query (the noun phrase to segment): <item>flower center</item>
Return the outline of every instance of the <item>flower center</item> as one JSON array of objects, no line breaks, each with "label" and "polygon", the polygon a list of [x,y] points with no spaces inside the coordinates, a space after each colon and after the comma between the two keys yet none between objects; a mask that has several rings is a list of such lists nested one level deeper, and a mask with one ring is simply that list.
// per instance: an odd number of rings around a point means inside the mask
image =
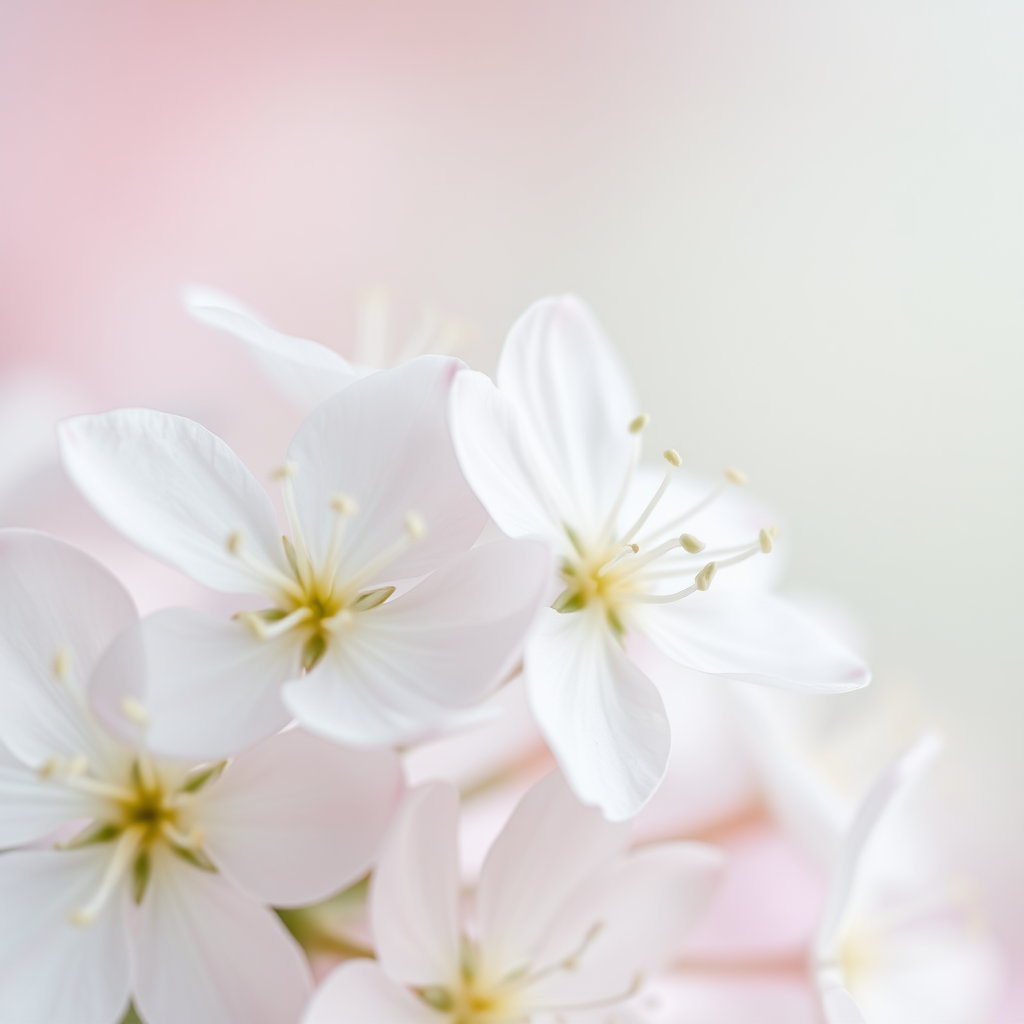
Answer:
[{"label": "flower center", "polygon": [[368,563],[345,578],[340,561],[341,545],[347,523],[358,511],[356,501],[344,495],[335,495],[330,499],[335,518],[327,552],[320,564],[315,563],[305,539],[297,512],[292,479],[299,468],[293,463],[287,463],[274,474],[281,483],[290,536],[282,536],[282,545],[289,572],[284,573],[256,558],[246,550],[243,533],[237,530],[227,539],[228,550],[270,583],[277,606],[260,611],[246,611],[234,616],[261,639],[269,640],[297,630],[303,635],[302,666],[309,672],[325,653],[332,637],[352,625],[356,614],[372,610],[385,602],[396,590],[393,586],[365,589],[364,585],[424,534],[425,526],[417,513],[407,513],[404,535]]},{"label": "flower center", "polygon": [[[620,535],[615,532],[619,513],[628,493],[641,452],[641,434],[648,422],[647,415],[637,417],[628,427],[634,441],[624,480],[599,536],[587,541],[569,524],[563,524],[572,552],[563,559],[560,571],[566,586],[553,605],[557,611],[567,613],[597,606],[615,634],[621,638],[627,629],[631,610],[638,603],[663,603],[677,601],[709,588],[718,570],[772,550],[775,527],[762,529],[756,541],[708,552],[705,543],[687,532],[659,542],[656,536],[639,543],[635,540],[667,492],[675,470],[681,465],[681,458],[675,449],[665,450],[666,472],[659,486],[637,520]],[[746,480],[737,470],[726,470],[724,482],[659,529],[662,535],[681,527],[688,520],[715,502],[731,486],[741,486]],[[660,593],[661,582],[687,576],[696,569],[692,585],[671,593]],[[686,557],[703,553],[701,561]],[[703,561],[710,555],[716,556],[712,561]]]}]

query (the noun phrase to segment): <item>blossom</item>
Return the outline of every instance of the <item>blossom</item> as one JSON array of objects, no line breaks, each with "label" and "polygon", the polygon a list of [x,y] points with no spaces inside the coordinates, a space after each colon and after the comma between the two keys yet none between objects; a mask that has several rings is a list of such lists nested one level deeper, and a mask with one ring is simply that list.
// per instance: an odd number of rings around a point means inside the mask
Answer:
[{"label": "blossom", "polygon": [[[131,997],[149,1024],[220,1020],[249,1024],[296,1019],[312,983],[302,952],[267,905],[297,905],[320,899],[366,874],[401,791],[401,769],[394,753],[350,751],[294,728],[231,760],[201,763],[155,758],[144,744],[128,746],[102,729],[88,710],[89,675],[103,648],[136,617],[132,600],[116,579],[83,552],[45,535],[23,530],[0,531],[0,815],[0,879],[0,1019],[45,1024],[111,1024],[121,1018]],[[129,704],[126,709],[137,718],[143,710]]]},{"label": "blossom", "polygon": [[809,692],[833,693],[865,685],[870,677],[863,663],[784,601],[759,591],[705,593],[722,570],[772,550],[775,535],[768,525],[742,543],[712,548],[685,528],[743,477],[731,470],[725,482],[689,506],[677,500],[676,471],[682,460],[675,450],[665,451],[665,473],[651,496],[637,494],[640,439],[648,417],[640,415],[624,372],[588,308],[573,297],[535,302],[514,325],[502,351],[494,384],[482,373],[462,372],[453,385],[450,414],[456,454],[469,483],[498,526],[512,537],[543,537],[558,554],[560,592],[551,609],[543,610],[525,646],[524,666],[532,709],[575,794],[616,821],[636,813],[656,789],[666,769],[670,746],[669,724],[657,689],[627,655],[630,634],[642,633],[673,660],[702,672]]},{"label": "blossom", "polygon": [[697,919],[711,897],[721,862],[716,850],[699,844],[667,843],[628,853],[629,826],[611,823],[576,801],[557,771],[529,790],[489,852],[478,884],[473,915],[461,915],[456,835],[459,804],[455,788],[441,781],[411,789],[392,824],[371,884],[370,915],[379,961],[355,960],[339,967],[317,992],[304,1019],[307,1024],[510,1024],[620,1007],[642,987],[644,979],[668,959],[678,941]]},{"label": "blossom", "polygon": [[92,505],[136,544],[216,590],[257,595],[270,605],[259,611],[244,608],[230,621],[187,608],[160,611],[127,632],[96,671],[96,711],[112,730],[130,738],[135,732],[120,710],[127,696],[155,712],[146,738],[153,749],[172,755],[208,757],[221,754],[226,738],[236,751],[278,730],[294,715],[311,731],[350,745],[393,744],[439,726],[492,690],[516,662],[524,633],[535,612],[548,571],[548,554],[540,544],[504,539],[472,549],[486,516],[465,484],[451,448],[445,413],[449,384],[460,363],[427,355],[396,369],[366,376],[317,408],[298,429],[280,473],[289,534],[282,538],[271,500],[227,444],[191,420],[147,410],[125,410],[74,419],[61,424],[61,450],[67,472]]}]

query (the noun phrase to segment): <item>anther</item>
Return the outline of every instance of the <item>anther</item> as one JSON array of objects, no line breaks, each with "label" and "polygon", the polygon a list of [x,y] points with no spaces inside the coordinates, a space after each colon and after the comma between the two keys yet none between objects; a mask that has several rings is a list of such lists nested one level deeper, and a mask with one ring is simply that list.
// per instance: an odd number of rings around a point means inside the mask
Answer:
[{"label": "anther", "polygon": [[128,695],[121,699],[119,707],[122,714],[129,721],[138,726],[144,726],[148,724],[150,720],[150,716],[148,711],[142,703],[132,696]]},{"label": "anther", "polygon": [[355,515],[358,511],[358,505],[354,499],[341,493],[333,495],[330,499],[331,509],[340,515]]},{"label": "anther", "polygon": [[299,468],[297,464],[293,462],[287,462],[271,471],[271,477],[278,481],[282,481],[295,476]]},{"label": "anther", "polygon": [[628,429],[631,434],[637,434],[644,430],[650,420],[650,416],[646,412],[635,417],[630,423]]},{"label": "anther", "polygon": [[705,549],[706,545],[705,543],[692,535],[684,533],[679,539],[680,546],[689,553],[697,553]]},{"label": "anther", "polygon": [[70,651],[64,647],[60,647],[55,652],[52,665],[54,674],[57,678],[63,681],[67,680],[70,674],[71,662]]},{"label": "anther", "polygon": [[717,570],[717,563],[713,561],[707,564],[695,577],[695,583],[699,591],[707,591],[709,588]]},{"label": "anther", "polygon": [[673,467],[678,468],[682,462],[681,457],[675,449],[667,449],[663,454],[663,456]]},{"label": "anther", "polygon": [[773,548],[773,534],[767,529],[760,529],[758,538],[761,551],[765,554],[769,554]]},{"label": "anther", "polygon": [[241,553],[244,543],[244,533],[240,530],[236,530],[229,535],[226,542],[227,551],[235,556]]},{"label": "anther", "polygon": [[727,480],[731,483],[738,486],[744,486],[747,481],[746,475],[741,471],[735,468],[729,468],[725,469],[724,474]]},{"label": "anther", "polygon": [[421,540],[426,531],[426,524],[422,518],[418,513],[410,511],[405,518],[405,527],[410,539],[416,541]]}]

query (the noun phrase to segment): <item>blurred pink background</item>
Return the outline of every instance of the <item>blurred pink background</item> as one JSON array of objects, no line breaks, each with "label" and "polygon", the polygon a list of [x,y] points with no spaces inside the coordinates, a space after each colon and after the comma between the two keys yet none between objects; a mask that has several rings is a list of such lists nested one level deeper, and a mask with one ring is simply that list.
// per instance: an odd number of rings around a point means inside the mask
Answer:
[{"label": "blurred pink background", "polygon": [[[879,763],[923,725],[941,727],[950,745],[933,787],[952,852],[985,891],[990,923],[1018,960],[1024,952],[1024,775],[1023,613],[1024,434],[1024,11],[1012,2],[727,3],[493,2],[130,2],[5,0],[0,5],[0,260],[0,522],[60,528],[59,516],[39,504],[74,501],[56,482],[43,499],[25,497],[34,465],[18,452],[48,452],[53,417],[121,405],[151,405],[195,417],[223,436],[259,471],[279,460],[297,415],[232,342],[187,320],[176,298],[181,283],[197,280],[232,292],[283,329],[351,353],[360,294],[378,284],[391,290],[397,337],[410,333],[424,305],[459,317],[474,344],[471,361],[488,370],[509,322],[534,297],[571,288],[592,303],[629,364],[653,418],[654,445],[672,444],[700,471],[736,463],[782,512],[792,551],[787,584],[794,595],[829,600],[870,638],[876,685],[829,706],[829,722],[879,715],[888,730],[871,754]],[[143,606],[176,598],[170,574],[163,596],[143,595]]]}]

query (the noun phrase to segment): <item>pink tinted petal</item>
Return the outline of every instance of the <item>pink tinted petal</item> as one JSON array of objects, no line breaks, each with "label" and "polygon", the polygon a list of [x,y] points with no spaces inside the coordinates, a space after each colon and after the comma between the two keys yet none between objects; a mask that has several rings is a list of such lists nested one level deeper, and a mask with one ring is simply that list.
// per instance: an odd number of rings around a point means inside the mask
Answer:
[{"label": "pink tinted petal", "polygon": [[370,886],[370,915],[379,959],[384,970],[392,977],[412,986],[451,985],[460,977],[459,881],[457,839],[459,800],[457,791],[447,783],[435,782],[410,790],[395,816],[382,849]]},{"label": "pink tinted petal", "polygon": [[623,652],[600,615],[587,610],[564,614],[545,608],[540,613],[525,647],[524,671],[531,708],[574,794],[586,804],[598,806],[609,820],[624,820],[636,814],[653,794],[666,771],[671,742],[664,706],[655,687]]},{"label": "pink tinted petal", "polygon": [[347,750],[295,728],[273,737],[233,759],[220,779],[198,794],[193,819],[205,836],[204,847],[219,867],[256,899],[279,907],[319,901],[362,877],[370,868],[403,787],[400,761],[392,750],[368,752]]},{"label": "pink tinted petal", "polygon": [[801,971],[793,974],[749,973],[717,973],[681,972],[657,976],[632,1003],[644,1024],[771,1024],[822,1024],[808,982]]},{"label": "pink tinted petal", "polygon": [[212,588],[228,592],[267,593],[266,579],[228,551],[227,540],[240,530],[250,553],[287,573],[276,515],[265,491],[225,442],[197,423],[182,417],[145,409],[124,409],[98,415],[83,416],[62,422],[58,428],[63,467],[82,494],[102,516],[138,546]]},{"label": "pink tinted petal", "polygon": [[237,1022],[241,1024],[273,1024],[298,1020],[312,987],[310,971],[302,951],[273,912],[247,898],[220,875],[198,869],[163,847],[154,847],[151,881],[138,913],[134,997],[140,1016],[149,1024],[182,1024],[186,1022]]},{"label": "pink tinted petal", "polygon": [[865,1016],[851,994],[841,983],[840,972],[831,969],[818,973],[818,980],[822,1014],[826,1024],[867,1024]]},{"label": "pink tinted petal", "polygon": [[[144,742],[151,752],[173,758],[216,760],[252,745],[282,728],[292,719],[280,697],[280,684],[299,675],[303,637],[293,632],[272,640],[259,640],[240,622],[218,618],[196,610],[170,608],[141,620],[114,643],[96,669],[89,686],[90,701],[101,723],[126,743]],[[143,728],[123,713],[123,701],[128,696],[139,702],[148,714]]]},{"label": "pink tinted petal", "polygon": [[[84,755],[96,766],[106,761],[108,744],[83,709],[85,683],[96,661],[116,635],[137,619],[133,601],[120,583],[94,559],[70,545],[35,531],[9,529],[0,531],[0,739],[16,757],[30,767],[37,767],[55,755],[70,758]],[[63,677],[55,673],[59,656]]]},{"label": "pink tinted petal", "polygon": [[485,859],[477,894],[477,914],[482,958],[486,971],[505,973],[530,962],[565,898],[576,887],[626,850],[629,840],[629,825],[606,822],[596,809],[585,807],[573,796],[560,773],[554,772],[533,787],[521,801]]},{"label": "pink tinted petal", "polygon": [[533,452],[545,455],[549,477],[561,482],[565,497],[555,505],[567,513],[569,524],[586,536],[597,533],[611,509],[623,481],[633,442],[628,427],[640,410],[625,370],[590,309],[575,296],[567,295],[536,301],[519,318],[509,332],[499,360],[496,376],[497,386],[518,411]]},{"label": "pink tinted petal", "polygon": [[244,343],[255,360],[274,383],[303,408],[311,409],[363,375],[365,371],[350,364],[335,351],[315,342],[283,334],[268,326],[253,312],[229,296],[203,285],[188,285],[182,291],[182,301],[189,314],[201,323],[234,336]]},{"label": "pink tinted petal", "polygon": [[864,687],[870,680],[870,671],[855,655],[787,601],[769,594],[722,595],[698,593],[675,603],[641,605],[637,610],[636,625],[664,654],[683,665],[706,673],[809,693],[836,693]]},{"label": "pink tinted petal", "polygon": [[432,1009],[403,986],[388,977],[377,962],[369,960],[354,960],[337,967],[315,992],[302,1019],[302,1024],[444,1024],[449,1018]]},{"label": "pink tinted petal", "polygon": [[560,544],[567,540],[562,523],[576,510],[563,491],[563,483],[551,471],[545,454],[534,450],[515,406],[484,374],[474,371],[461,371],[452,384],[449,412],[452,439],[462,471],[474,492],[499,527],[511,537],[531,536],[544,537]]},{"label": "pink tinted petal", "polygon": [[289,448],[288,459],[299,467],[294,482],[297,506],[306,538],[318,561],[325,559],[337,517],[330,501],[339,493],[356,500],[358,511],[347,524],[340,547],[341,576],[348,578],[406,535],[406,515],[413,511],[425,522],[425,535],[365,583],[420,577],[473,545],[486,523],[486,514],[469,489],[457,463],[448,430],[447,407],[450,384],[461,363],[441,356],[423,356],[395,369],[369,375],[322,404],[302,423]]},{"label": "pink tinted petal", "polygon": [[76,851],[15,852],[0,857],[0,1020],[18,1024],[110,1024],[120,1019],[127,1007],[130,975],[128,936],[123,914],[124,889],[115,892],[95,921],[88,928],[70,923],[71,912],[86,905],[99,888],[112,848],[106,844]]},{"label": "pink tinted petal", "polygon": [[670,962],[686,933],[691,930],[712,901],[724,860],[715,848],[695,843],[666,843],[644,848],[606,867],[598,876],[588,879],[574,891],[559,912],[538,959],[537,968],[573,957],[573,968],[554,971],[535,986],[536,999],[541,1006],[553,1006],[625,996],[636,990],[638,983]]}]

